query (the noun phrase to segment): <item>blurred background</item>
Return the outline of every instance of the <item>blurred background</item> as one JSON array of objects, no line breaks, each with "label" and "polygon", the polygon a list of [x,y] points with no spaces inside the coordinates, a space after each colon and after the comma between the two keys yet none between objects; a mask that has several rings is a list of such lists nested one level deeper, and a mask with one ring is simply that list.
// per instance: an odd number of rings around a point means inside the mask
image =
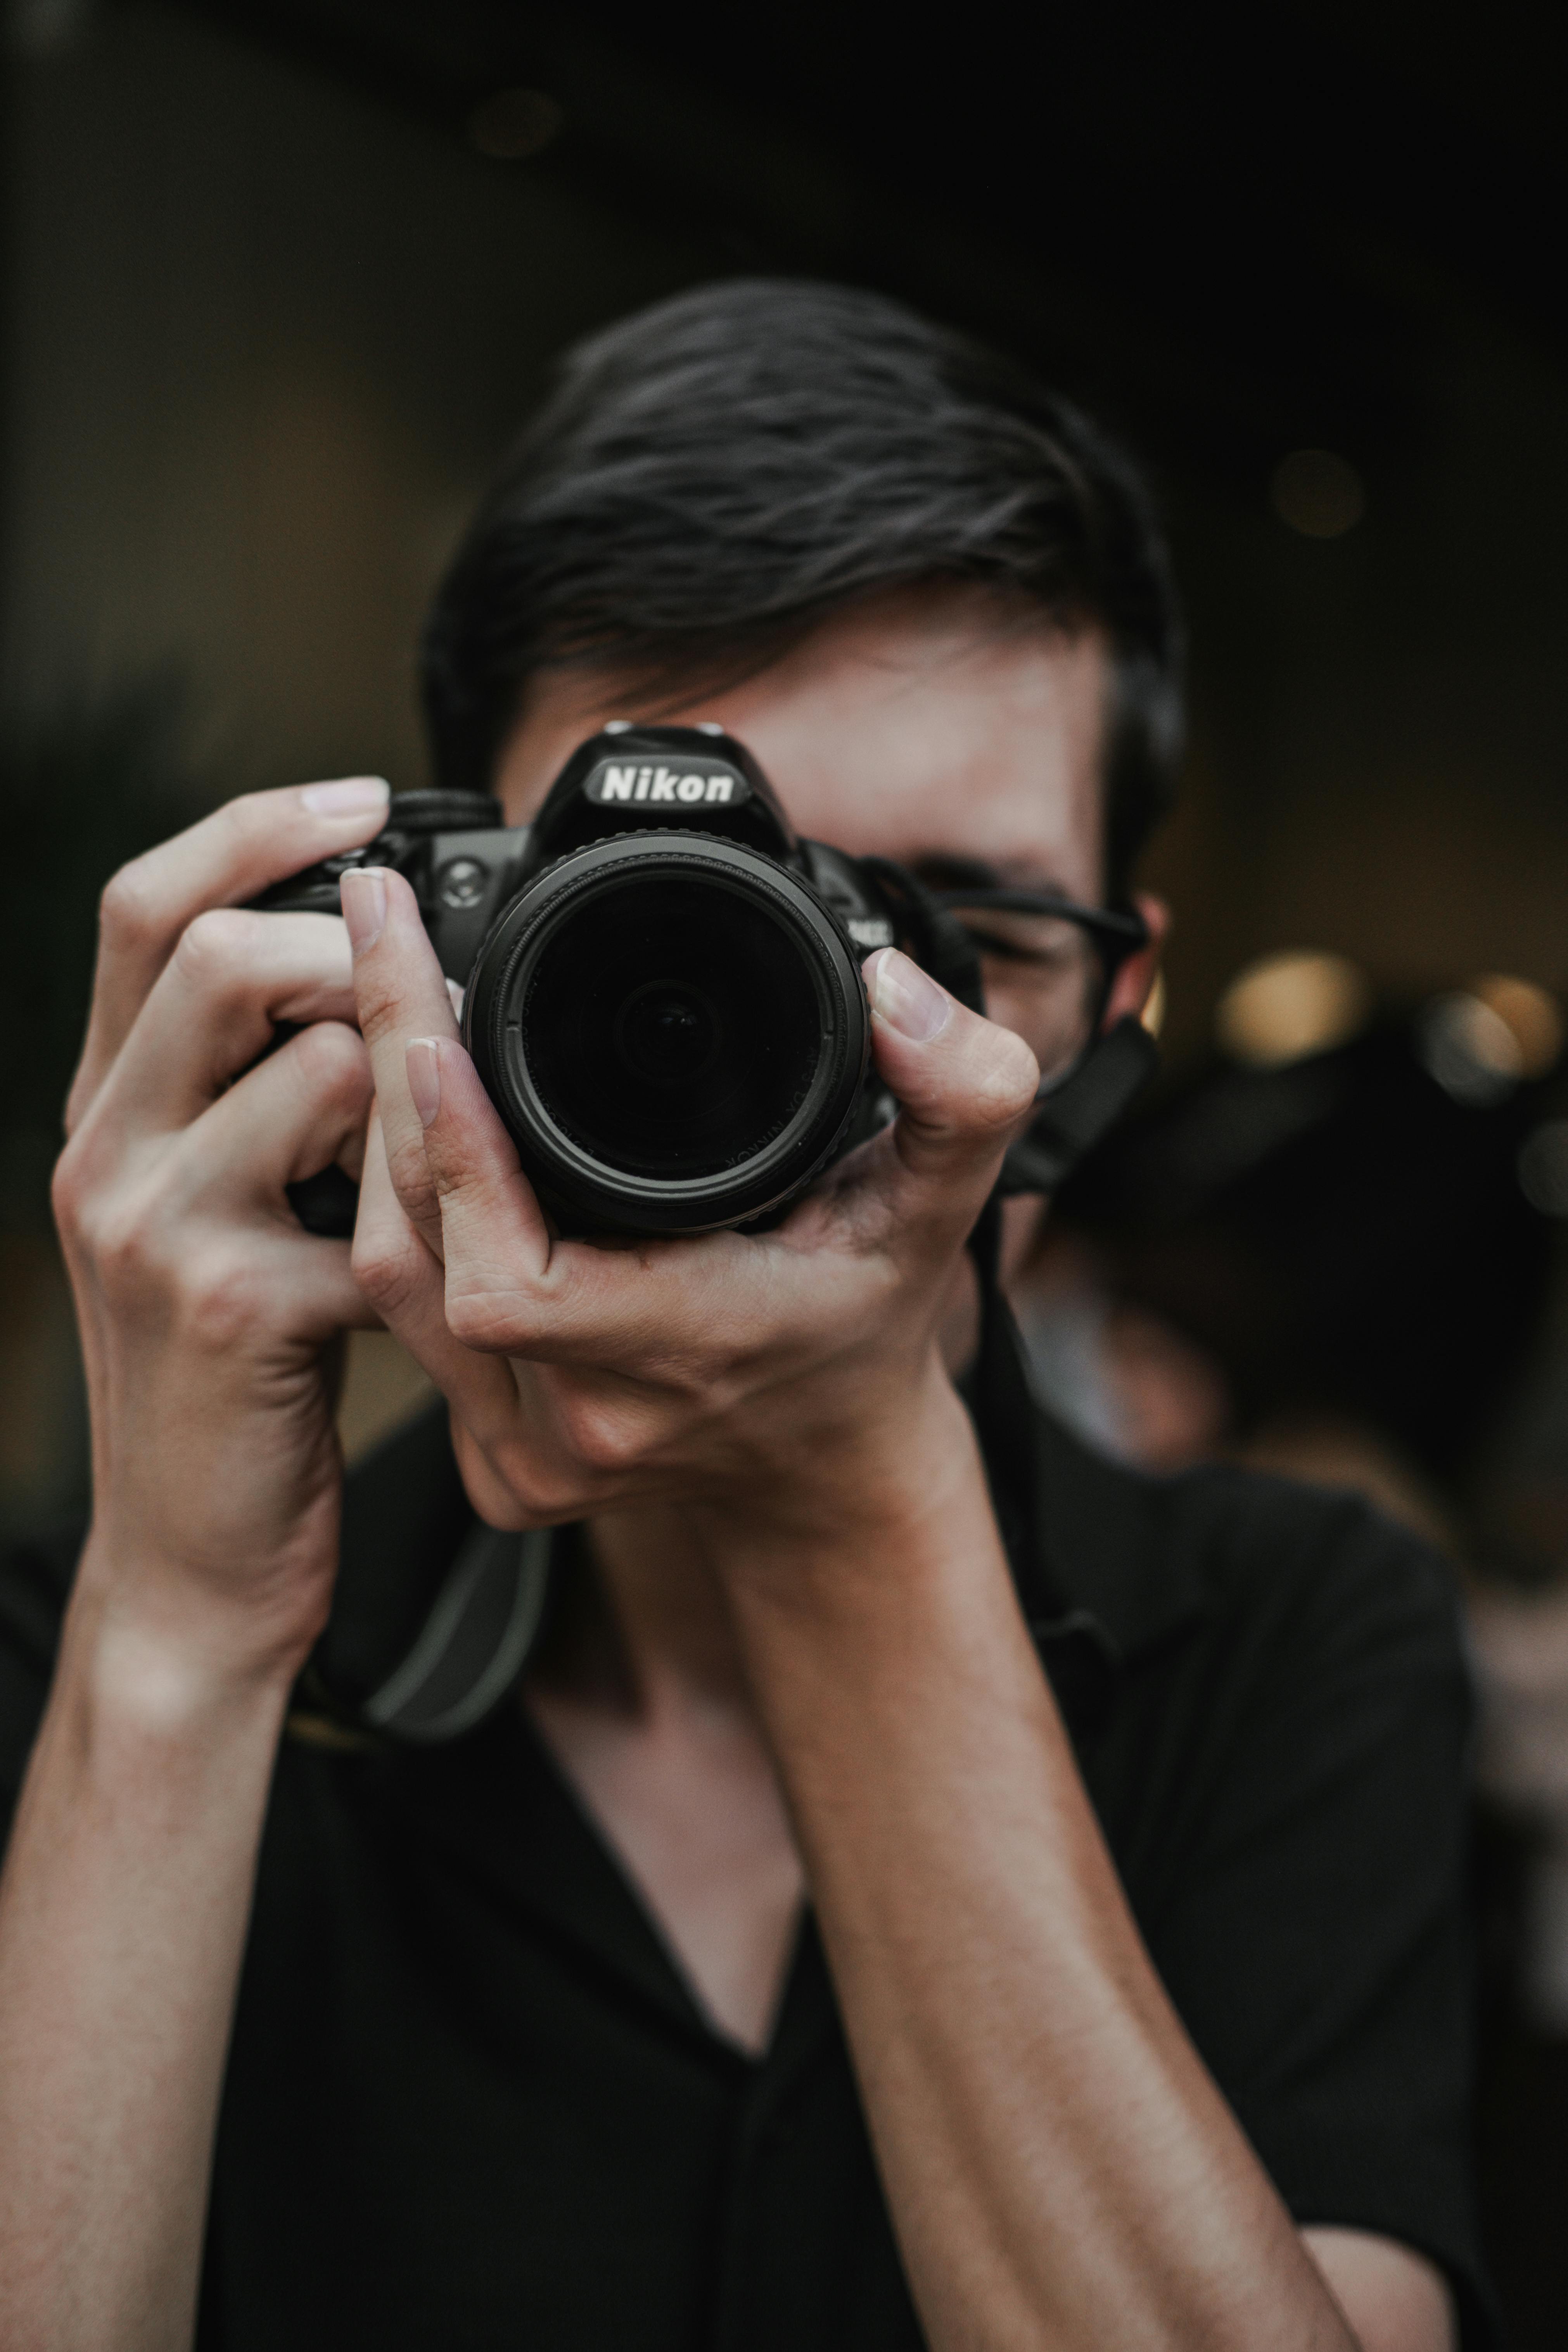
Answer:
[{"label": "blurred background", "polygon": [[[235,790],[354,770],[424,781],[410,656],[422,607],[468,509],[567,340],[640,302],[731,273],[820,273],[886,288],[1014,348],[1121,429],[1150,466],[1171,530],[1191,622],[1194,726],[1184,800],[1143,877],[1175,903],[1159,1094],[1076,1183],[1020,1300],[1041,1387],[1095,1444],[1160,1468],[1221,1453],[1363,1488],[1445,1548],[1462,1583],[1483,1690],[1488,1809],[1478,1857],[1488,2062],[1479,2159],[1494,2255],[1521,2345],[1562,2344],[1568,2309],[1568,329],[1558,238],[1568,203],[1562,39],[1523,15],[1281,4],[1247,28],[1196,10],[986,10],[900,25],[805,0],[778,14],[390,0],[178,6],[167,0],[11,0],[5,16],[0,950],[9,1010],[0,1044],[0,1514],[13,1525],[80,1506],[85,1437],[69,1318],[47,1216],[47,1177],[85,1000],[96,893],[114,864]],[[344,1412],[354,1445],[407,1408],[416,1383],[384,1342],[357,1353]]]}]

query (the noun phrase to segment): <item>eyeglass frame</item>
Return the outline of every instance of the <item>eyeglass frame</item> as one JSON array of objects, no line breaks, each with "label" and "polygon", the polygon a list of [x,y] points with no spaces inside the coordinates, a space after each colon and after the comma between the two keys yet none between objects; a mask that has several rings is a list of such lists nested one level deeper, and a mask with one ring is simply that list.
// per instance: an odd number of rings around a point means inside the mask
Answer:
[{"label": "eyeglass frame", "polygon": [[[953,916],[964,911],[1031,914],[1068,920],[1090,936],[1100,955],[1102,981],[1084,1045],[1067,1069],[1042,1082],[1038,1098],[1042,1099],[1075,1073],[1094,1046],[1117,976],[1124,964],[1151,941],[1150,925],[1135,908],[1093,908],[1052,893],[998,886],[931,889],[928,894],[935,905]],[[963,926],[975,950],[1026,962],[1033,960],[1027,950],[973,932]]]},{"label": "eyeglass frame", "polygon": [[[1152,934],[1145,919],[1135,908],[1092,908],[1056,894],[1005,887],[930,889],[931,902],[949,912],[1010,912],[1066,919],[1091,935],[1100,950],[1106,982],[1099,1009],[1100,1013],[1121,967],[1149,942]],[[1033,961],[1029,950],[985,935],[971,935],[976,948],[1002,956],[1005,960]]]}]

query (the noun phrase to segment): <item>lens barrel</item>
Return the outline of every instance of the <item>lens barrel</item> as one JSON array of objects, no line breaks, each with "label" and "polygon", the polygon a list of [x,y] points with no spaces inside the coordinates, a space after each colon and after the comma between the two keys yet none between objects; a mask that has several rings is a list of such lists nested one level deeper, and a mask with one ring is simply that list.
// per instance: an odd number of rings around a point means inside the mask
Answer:
[{"label": "lens barrel", "polygon": [[837,919],[803,875],[742,845],[705,835],[653,830],[612,835],[560,858],[527,882],[485,940],[468,985],[463,1032],[479,1075],[516,1140],[526,1172],[565,1228],[661,1233],[708,1231],[761,1215],[807,1183],[841,1140],[860,1092],[869,1055],[869,1015],[857,955]]}]

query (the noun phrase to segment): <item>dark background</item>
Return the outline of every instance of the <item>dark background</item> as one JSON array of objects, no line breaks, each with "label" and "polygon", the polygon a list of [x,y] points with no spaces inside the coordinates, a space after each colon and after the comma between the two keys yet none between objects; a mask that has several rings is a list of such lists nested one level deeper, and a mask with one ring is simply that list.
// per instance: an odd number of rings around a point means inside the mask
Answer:
[{"label": "dark background", "polygon": [[[1564,518],[1568,518],[1568,338],[1555,235],[1565,204],[1561,58],[1521,17],[1286,5],[1247,32],[1193,12],[1037,10],[1025,38],[1013,14],[978,9],[906,27],[868,12],[574,9],[358,0],[227,7],[14,0],[9,16],[1,751],[14,848],[0,883],[0,971],[16,1012],[0,1050],[11,1137],[0,1166],[0,1220],[35,1228],[80,998],[92,890],[118,854],[169,824],[179,803],[257,783],[365,768],[420,781],[410,653],[422,605],[465,511],[566,339],[645,299],[731,271],[818,271],[887,287],[1013,345],[1120,425],[1150,463],[1169,520],[1192,620],[1194,726],[1184,805],[1147,867],[1176,904],[1167,1041],[1177,1064],[1203,1050],[1219,988],[1249,956],[1282,945],[1342,950],[1400,1002],[1499,968],[1559,988],[1568,980]],[[1270,498],[1278,467],[1299,448],[1326,448],[1354,470],[1365,513],[1332,539],[1292,529]],[[2,1475],[24,1503],[65,1475],[53,1387],[31,1375],[13,1402]],[[20,1243],[12,1307],[47,1276]]]},{"label": "dark background", "polygon": [[[1567,342],[1559,225],[1568,212],[1563,37],[1524,12],[1279,5],[1251,23],[1193,10],[972,8],[910,20],[810,4],[773,12],[320,0],[288,6],[13,0],[6,16],[1,855],[0,1514],[29,1517],[80,1492],[83,1435],[70,1326],[44,1207],[58,1100],[81,1018],[95,891],[118,859],[234,789],[363,769],[423,780],[410,657],[421,609],[467,509],[567,340],[646,299],[733,272],[824,274],[886,288],[1014,347],[1117,425],[1148,461],[1170,526],[1192,625],[1193,733],[1182,809],[1149,857],[1145,878],[1175,902],[1165,1045],[1176,1076],[1204,1064],[1220,990],[1249,959],[1279,947],[1337,950],[1363,967],[1390,1017],[1489,971],[1568,992]],[[1568,1492],[1568,1321],[1558,1276],[1524,1417]],[[1331,452],[1363,510],[1334,536],[1299,528],[1278,470],[1300,450]],[[361,1434],[406,1399],[402,1373],[368,1357]],[[1547,1574],[1568,1555],[1568,1500],[1536,1566]]]}]

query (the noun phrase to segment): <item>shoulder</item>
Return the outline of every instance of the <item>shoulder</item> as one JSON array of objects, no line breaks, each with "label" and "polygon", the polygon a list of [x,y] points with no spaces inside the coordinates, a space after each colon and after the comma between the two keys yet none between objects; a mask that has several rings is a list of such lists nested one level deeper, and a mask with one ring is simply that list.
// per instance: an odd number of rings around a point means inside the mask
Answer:
[{"label": "shoulder", "polygon": [[[1256,1937],[1260,1905],[1284,1919],[1306,1895],[1365,1915],[1459,1900],[1466,1832],[1466,1769],[1473,1713],[1454,1577],[1442,1558],[1357,1497],[1248,1471],[1214,1466],[1170,1477],[1144,1477],[1095,1456],[1054,1426],[1041,1426],[1039,1520],[1043,1568],[1067,1622],[1092,1625],[1105,1658],[1100,1707],[1074,1714],[1070,1675],[1059,1685],[1092,1798],[1146,1930],[1204,1888]],[[1047,1671],[1058,1681],[1049,1640],[1041,1641]]]},{"label": "shoulder", "polygon": [[1236,1674],[1271,1671],[1293,1677],[1336,1662],[1405,1659],[1463,1700],[1466,1687],[1456,1580],[1447,1563],[1424,1539],[1395,1524],[1358,1496],[1246,1469],[1213,1465],[1166,1477],[1142,1474],[1099,1457],[1042,1414],[1038,1429],[1039,1528],[1045,1570],[1056,1590],[1101,1620],[1119,1656],[1129,1664],[1186,1643],[1228,1662]]}]

